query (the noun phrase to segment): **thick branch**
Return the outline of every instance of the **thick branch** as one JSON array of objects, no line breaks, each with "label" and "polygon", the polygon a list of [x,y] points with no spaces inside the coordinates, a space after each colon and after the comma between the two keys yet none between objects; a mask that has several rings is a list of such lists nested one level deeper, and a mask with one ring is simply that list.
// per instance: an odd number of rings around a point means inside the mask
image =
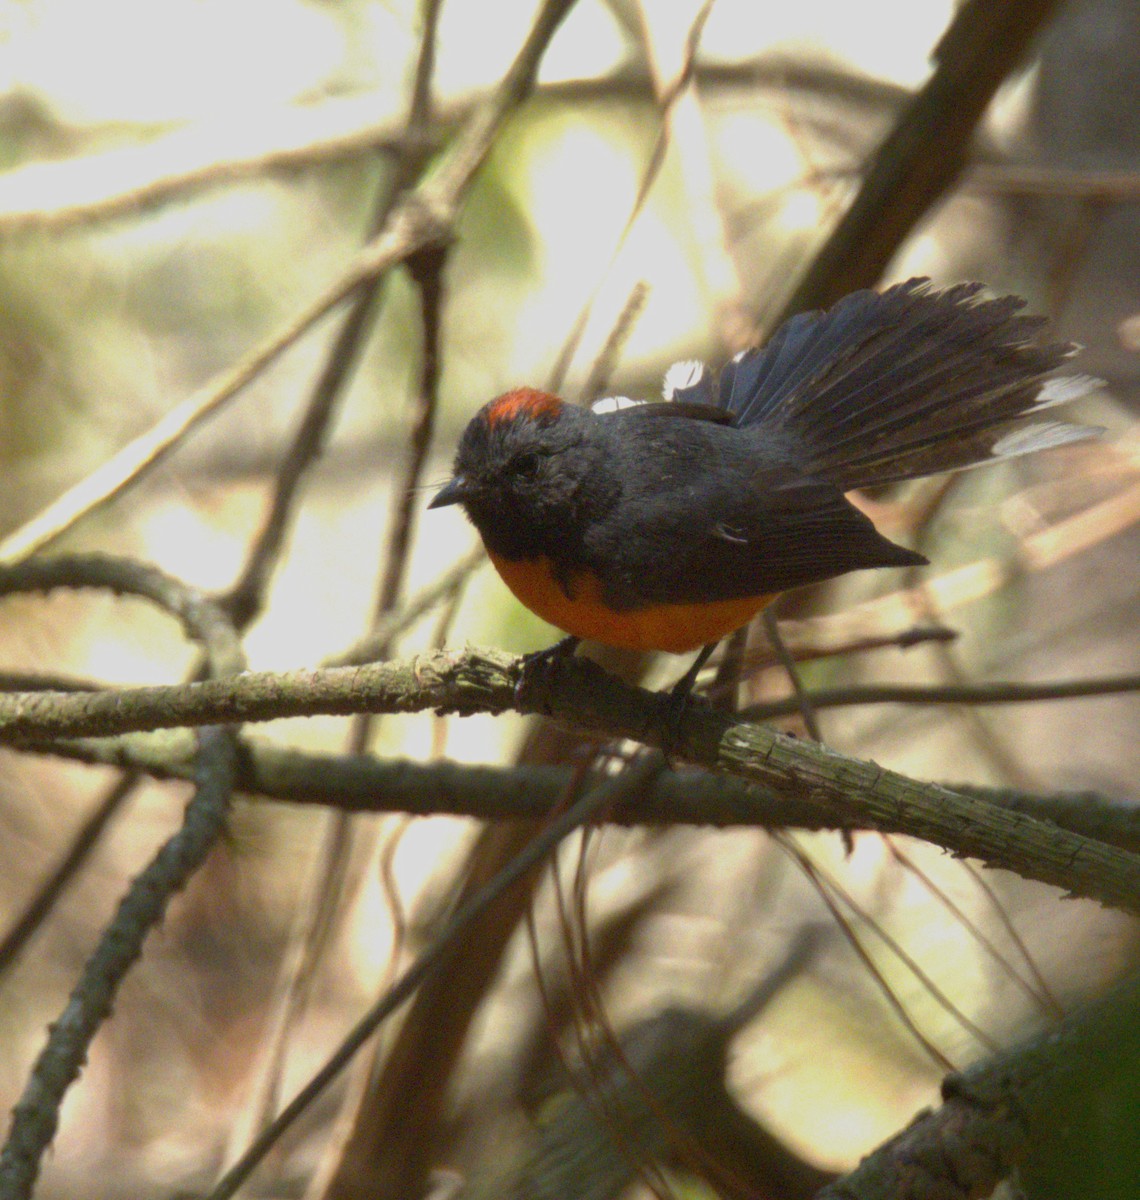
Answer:
[{"label": "thick branch", "polygon": [[857,196],[785,307],[786,314],[831,304],[849,292],[872,283],[881,276],[906,234],[958,177],[965,164],[973,132],[998,87],[1021,60],[1035,34],[1057,7],[1059,0],[968,0],[961,8],[936,51],[937,68],[925,86],[917,93],[874,157]]},{"label": "thick branch", "polygon": [[[326,806],[350,813],[402,813],[413,816],[458,815],[486,821],[544,821],[550,818],[574,780],[572,767],[529,764],[510,767],[486,766],[440,760],[432,762],[348,754],[321,754],[243,740],[237,789],[249,799]],[[690,770],[665,773],[634,806],[607,810],[603,820],[613,824],[854,831],[861,827],[846,813],[830,810],[716,773]],[[1125,800],[1089,791],[1045,793],[951,783],[948,790],[1053,823],[1075,833],[1133,852],[1140,852],[1140,809]],[[126,768],[163,780],[192,778],[193,739],[187,730],[171,734],[33,744],[29,750],[88,764]],[[879,833],[906,833],[880,824]]]},{"label": "thick branch", "polygon": [[[99,736],[186,725],[255,721],[304,715],[434,711],[462,715],[517,711],[545,715],[604,738],[629,738],[658,746],[663,742],[660,698],[625,684],[585,659],[572,659],[534,680],[521,681],[521,660],[500,653],[472,651],[426,655],[402,662],[286,674],[248,673],[230,680],[99,693],[26,693],[0,696],[0,742],[18,746],[68,737]],[[1132,911],[1140,911],[1140,858],[1018,813],[803,743],[729,715],[694,709],[685,718],[672,752],[679,759],[767,787],[783,797],[826,809],[860,827],[896,829],[990,864]]]},{"label": "thick branch", "polygon": [[1076,1012],[1056,1028],[943,1082],[943,1107],[920,1115],[910,1126],[866,1158],[854,1172],[820,1192],[820,1200],[923,1200],[932,1197],[957,1200],[986,1195],[1026,1157],[1034,1139],[1057,1125],[1057,1111],[1073,1093],[1093,1096],[1106,1079],[1137,1070],[1135,1025],[1140,1007],[1140,979],[1134,978],[1104,998]]}]

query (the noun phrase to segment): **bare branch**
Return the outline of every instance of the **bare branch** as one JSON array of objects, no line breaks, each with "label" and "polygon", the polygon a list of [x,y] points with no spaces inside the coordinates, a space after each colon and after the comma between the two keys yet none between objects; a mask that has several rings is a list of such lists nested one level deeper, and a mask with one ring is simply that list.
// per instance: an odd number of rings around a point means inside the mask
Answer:
[{"label": "bare branch", "polygon": [[[380,153],[396,157],[407,152],[406,119],[401,115],[376,118],[376,97],[368,93],[287,108],[264,124],[260,113],[242,127],[231,113],[221,128],[205,123],[154,137],[149,141],[59,160],[33,161],[0,173],[0,233],[7,238],[35,231],[59,231],[138,215],[219,187],[309,169]],[[825,63],[808,63],[766,53],[762,58],[738,63],[700,64],[694,74],[703,91],[769,90],[780,94],[799,93],[829,101],[848,113],[853,107],[874,117],[893,115],[910,96],[906,89]],[[654,103],[654,82],[643,68],[622,68],[606,76],[545,83],[539,90],[542,97],[558,103],[581,104],[607,100]],[[486,97],[477,95],[438,105],[427,131],[427,146],[443,144]]]},{"label": "bare branch", "polygon": [[45,592],[57,589],[103,589],[120,596],[135,596],[149,600],[181,622],[187,635],[201,644],[210,664],[211,672],[216,677],[243,670],[245,663],[244,654],[231,623],[221,608],[202,592],[154,567],[129,559],[99,554],[89,554],[36,559],[13,565],[0,565],[0,597],[29,592]]},{"label": "bare branch", "polygon": [[341,653],[330,657],[325,661],[328,666],[360,665],[386,657],[395,638],[437,606],[448,602],[461,591],[475,569],[487,561],[485,552],[480,544],[460,560],[435,582],[424,589],[397,610],[383,617],[371,632]]},{"label": "bare branch", "polygon": [[877,152],[856,197],[786,304],[786,314],[828,305],[857,288],[868,286],[880,277],[906,234],[961,173],[976,125],[1003,80],[1019,63],[1035,34],[1058,7],[1058,0],[970,0],[961,6],[936,51],[937,67]]},{"label": "bare branch", "polygon": [[612,804],[637,795],[665,766],[659,756],[649,755],[619,775],[596,786],[538,833],[533,840],[459,907],[430,948],[425,951],[349,1033],[338,1048],[204,1200],[230,1200],[281,1136],[336,1077],[378,1028],[394,1012],[429,978],[448,962],[457,938],[510,887],[525,877],[549,855],[566,836]]},{"label": "bare branch", "polygon": [[1095,1095],[1105,1079],[1136,1071],[1135,1031],[1140,1002],[1140,982],[1134,977],[1041,1035],[943,1081],[943,1107],[919,1115],[907,1128],[862,1161],[855,1171],[822,1190],[818,1200],[918,1200],[924,1197],[962,1198],[988,1195],[1030,1151],[1034,1134],[1057,1126],[1057,1107],[1075,1092]]},{"label": "bare branch", "polygon": [[[519,712],[546,715],[600,738],[629,738],[660,746],[665,738],[659,696],[620,682],[586,659],[570,659],[539,680],[524,675],[521,660],[500,653],[471,651],[426,655],[402,662],[281,674],[257,673],[166,688],[147,688],[95,693],[37,693],[0,696],[0,741],[12,745],[208,723],[254,721],[301,715],[434,711],[459,714]],[[768,787],[782,795],[842,813],[856,826],[897,829],[951,850],[1125,909],[1140,910],[1140,858],[937,786],[920,783],[872,764],[840,756],[722,713],[695,711],[688,713],[672,752],[680,759]]]},{"label": "bare branch", "polygon": [[766,609],[762,615],[765,631],[771,646],[780,664],[784,669],[793,688],[796,711],[800,716],[809,736],[821,744],[823,740],[816,713],[816,706],[810,693],[804,684],[795,660],[789,651],[781,635],[777,621],[770,609]]},{"label": "bare branch", "polygon": [[48,1042],[38,1058],[14,1112],[11,1132],[0,1156],[0,1200],[24,1200],[31,1195],[42,1156],[55,1134],[63,1096],[79,1074],[93,1036],[112,1011],[113,999],[125,974],[141,952],[145,937],[160,920],[172,895],[183,887],[223,832],[236,768],[236,747],[231,731],[208,728],[200,733],[201,757],[198,790],[187,808],[183,827],[162,848],[131,886],[86,965],[64,1011],[51,1028]]},{"label": "bare branch", "polygon": [[212,416],[325,315],[363,285],[425,247],[447,241],[464,194],[484,160],[505,118],[529,93],[543,50],[575,0],[546,0],[529,35],[498,89],[474,112],[437,171],[397,206],[386,229],[369,242],[354,258],[342,275],[247,356],[172,410],[147,433],[136,439],[0,543],[0,561],[19,559],[53,542],[74,524],[129,487],[160,462],[195,428]]},{"label": "bare branch", "polygon": [[[815,709],[891,704],[928,705],[982,705],[1034,703],[1046,701],[1127,694],[1140,690],[1140,675],[1126,675],[1061,681],[1053,683],[1018,683],[1004,682],[952,685],[862,685],[805,692],[804,696]],[[753,705],[742,711],[742,715],[754,720],[765,721],[802,712],[802,698],[795,696],[784,700]]]},{"label": "bare branch", "polygon": [[[572,781],[569,767],[539,765],[503,767],[303,752],[243,738],[238,789],[252,799],[328,806],[352,812],[466,816],[486,821],[547,820]],[[711,772],[685,771],[663,775],[635,809],[616,808],[606,814],[607,822],[629,825],[694,825],[721,828],[745,827],[850,830],[866,828],[848,814]],[[1140,807],[1093,791],[1040,793],[949,782],[942,785],[949,790],[1022,813],[1131,852],[1140,853]],[[130,768],[160,779],[191,779],[194,740],[187,730],[168,735],[128,735],[122,738],[34,743],[27,750],[87,764]],[[882,822],[875,828],[884,833],[906,833],[905,827]]]},{"label": "bare branch", "polygon": [[[288,452],[277,471],[273,495],[264,522],[246,558],[241,576],[226,598],[226,604],[239,628],[246,628],[260,610],[272,570],[278,560],[288,532],[301,483],[322,452],[342,395],[366,344],[378,310],[383,277],[373,278],[358,292],[335,339]],[[430,154],[425,130],[430,116],[429,91],[439,5],[429,3],[403,146],[391,178],[380,183],[368,234],[371,239],[381,234],[398,203],[422,171]],[[408,260],[413,264],[422,257],[433,258],[438,252],[430,246]]]}]

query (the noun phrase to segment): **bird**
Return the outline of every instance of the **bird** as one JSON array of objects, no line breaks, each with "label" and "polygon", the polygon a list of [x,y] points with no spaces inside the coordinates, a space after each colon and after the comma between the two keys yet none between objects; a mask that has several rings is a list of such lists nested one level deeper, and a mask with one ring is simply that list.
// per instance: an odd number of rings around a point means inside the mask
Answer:
[{"label": "bird", "polygon": [[701,652],[673,691],[686,696],[713,647],[786,591],[864,569],[904,568],[927,564],[926,557],[885,537],[846,493],[979,465],[1088,438],[1098,432],[1042,414],[1091,390],[1096,380],[1058,373],[1078,349],[1069,343],[1040,341],[1044,318],[1023,314],[1019,296],[985,297],[980,282],[940,289],[917,277],[885,289],[855,291],[825,311],[802,313],[783,323],[765,345],[740,353],[715,373],[696,362],[676,364],[666,375],[663,401],[607,400],[587,408],[539,389],[519,386],[487,402],[471,419],[459,440],[452,476],[430,502],[429,509],[459,504],[475,527],[498,574],[521,603],[569,636],[543,654],[571,652],[581,638],[633,651]]}]

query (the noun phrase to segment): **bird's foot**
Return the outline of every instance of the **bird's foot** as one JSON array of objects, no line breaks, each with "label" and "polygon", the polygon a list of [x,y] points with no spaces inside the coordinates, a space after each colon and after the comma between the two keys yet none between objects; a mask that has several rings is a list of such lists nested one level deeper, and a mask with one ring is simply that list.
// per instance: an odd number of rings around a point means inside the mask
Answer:
[{"label": "bird's foot", "polygon": [[549,680],[553,668],[573,655],[581,639],[573,635],[569,635],[551,646],[523,656],[515,689],[515,703],[520,708],[524,708],[527,694],[543,687]]},{"label": "bird's foot", "polygon": [[712,707],[705,696],[693,692],[701,669],[715,648],[713,644],[702,649],[693,663],[683,676],[666,692],[659,693],[661,708],[660,722],[661,748],[667,759],[671,759],[679,742],[685,718],[694,707]]}]

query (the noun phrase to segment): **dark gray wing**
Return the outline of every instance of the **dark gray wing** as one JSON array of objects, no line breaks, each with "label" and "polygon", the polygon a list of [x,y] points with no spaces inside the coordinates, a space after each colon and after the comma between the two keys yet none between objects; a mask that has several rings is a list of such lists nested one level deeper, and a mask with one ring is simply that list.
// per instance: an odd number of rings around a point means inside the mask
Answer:
[{"label": "dark gray wing", "polygon": [[724,600],[777,592],[824,580],[856,569],[919,564],[927,560],[886,540],[838,488],[823,479],[804,475],[774,452],[758,453],[755,444],[738,430],[703,424],[671,437],[668,424],[657,427],[650,456],[634,427],[625,427],[630,440],[612,443],[612,462],[626,483],[621,500],[604,518],[593,523],[584,548],[585,564],[601,576],[607,601],[622,610],[656,604]]}]

